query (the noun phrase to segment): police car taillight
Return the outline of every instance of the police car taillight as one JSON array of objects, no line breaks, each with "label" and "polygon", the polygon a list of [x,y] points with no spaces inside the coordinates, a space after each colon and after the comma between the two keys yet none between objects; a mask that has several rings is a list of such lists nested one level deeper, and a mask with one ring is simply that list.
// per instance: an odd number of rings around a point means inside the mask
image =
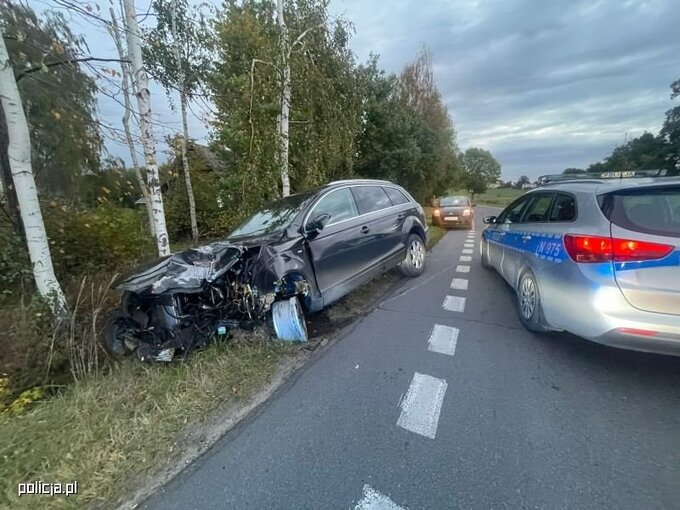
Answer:
[{"label": "police car taillight", "polygon": [[663,244],[644,241],[605,237],[567,234],[564,238],[564,244],[567,252],[572,260],[579,263],[618,262],[627,262],[659,259],[664,257],[673,251],[674,247]]}]

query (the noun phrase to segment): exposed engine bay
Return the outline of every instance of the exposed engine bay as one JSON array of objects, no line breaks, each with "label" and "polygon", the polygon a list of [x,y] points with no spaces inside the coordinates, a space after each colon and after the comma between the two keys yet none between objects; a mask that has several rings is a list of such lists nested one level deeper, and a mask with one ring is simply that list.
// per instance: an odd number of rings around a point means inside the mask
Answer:
[{"label": "exposed engine bay", "polygon": [[300,301],[311,292],[309,283],[299,274],[290,274],[279,278],[271,261],[276,255],[267,252],[266,246],[249,247],[222,242],[218,242],[202,247],[189,249],[169,256],[137,269],[133,274],[120,278],[115,287],[123,292],[120,307],[109,320],[105,332],[107,347],[116,354],[135,352],[142,361],[170,361],[178,354],[187,354],[195,348],[203,346],[212,341],[226,339],[230,331],[237,328],[250,329],[269,322],[281,340],[306,341],[307,334]]}]

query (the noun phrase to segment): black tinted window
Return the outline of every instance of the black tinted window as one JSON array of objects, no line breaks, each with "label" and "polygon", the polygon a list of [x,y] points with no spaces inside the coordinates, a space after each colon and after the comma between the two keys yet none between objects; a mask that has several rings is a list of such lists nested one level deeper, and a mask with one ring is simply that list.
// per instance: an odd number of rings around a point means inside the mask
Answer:
[{"label": "black tinted window", "polygon": [[384,190],[388,196],[390,200],[393,205],[399,205],[404,204],[409,202],[409,199],[400,191],[394,188],[384,187]]},{"label": "black tinted window", "polygon": [[357,207],[354,198],[348,188],[332,191],[322,199],[314,208],[309,218],[313,218],[322,213],[326,213],[330,215],[329,225],[341,221],[354,217],[358,215]]},{"label": "black tinted window", "polygon": [[560,193],[556,195],[555,201],[550,214],[550,221],[554,222],[567,221],[573,221],[576,216],[576,209],[575,198],[570,195]]},{"label": "black tinted window", "polygon": [[524,222],[543,222],[547,221],[553,197],[553,195],[551,194],[540,193],[542,194],[535,194],[530,203],[522,220]]},{"label": "black tinted window", "polygon": [[659,187],[617,191],[598,197],[602,211],[611,222],[623,228],[639,232],[665,236],[680,237],[680,186],[666,186]]},{"label": "black tinted window", "polygon": [[380,186],[358,186],[351,188],[357,203],[358,209],[360,214],[364,214],[386,208],[392,205],[389,198]]},{"label": "black tinted window", "polygon": [[526,196],[519,199],[505,209],[501,214],[498,219],[497,223],[515,223],[519,222],[523,211],[527,203],[531,197],[530,196]]}]

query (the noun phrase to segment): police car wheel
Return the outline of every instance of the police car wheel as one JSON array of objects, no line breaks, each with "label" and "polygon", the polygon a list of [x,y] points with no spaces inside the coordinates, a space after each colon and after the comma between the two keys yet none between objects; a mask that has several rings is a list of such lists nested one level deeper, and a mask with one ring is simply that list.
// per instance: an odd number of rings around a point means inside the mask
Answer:
[{"label": "police car wheel", "polygon": [[533,332],[542,333],[549,330],[543,326],[543,315],[539,291],[537,283],[533,274],[530,270],[526,270],[520,277],[517,292],[517,296],[518,312],[520,320],[525,328]]},{"label": "police car wheel", "polygon": [[488,244],[486,241],[482,240],[481,245],[481,266],[486,269],[492,269],[492,266],[489,261],[488,257],[489,249]]}]

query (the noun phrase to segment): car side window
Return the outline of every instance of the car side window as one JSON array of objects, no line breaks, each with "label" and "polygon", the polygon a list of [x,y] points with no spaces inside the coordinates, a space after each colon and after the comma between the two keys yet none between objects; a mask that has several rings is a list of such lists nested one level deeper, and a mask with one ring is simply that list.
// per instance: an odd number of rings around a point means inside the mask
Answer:
[{"label": "car side window", "polygon": [[520,198],[513,203],[504,210],[498,218],[497,223],[516,223],[520,220],[525,207],[530,199],[533,197],[529,196],[525,196]]},{"label": "car side window", "polygon": [[388,196],[384,190],[379,186],[356,186],[351,188],[358,207],[359,214],[365,214],[387,208],[392,205]]},{"label": "car side window", "polygon": [[409,202],[409,200],[402,192],[395,188],[387,187],[383,187],[383,189],[386,193],[391,201],[392,205],[401,205]]},{"label": "car side window", "polygon": [[520,222],[544,222],[548,221],[552,202],[554,197],[554,193],[535,193]]},{"label": "car side window", "polygon": [[557,193],[551,212],[549,221],[553,222],[572,221],[576,218],[576,202],[574,196],[562,193]]},{"label": "car side window", "polygon": [[311,213],[310,219],[322,213],[326,213],[330,215],[330,219],[327,225],[329,225],[358,216],[358,210],[353,196],[349,188],[344,188],[332,192],[327,195],[318,202]]}]

